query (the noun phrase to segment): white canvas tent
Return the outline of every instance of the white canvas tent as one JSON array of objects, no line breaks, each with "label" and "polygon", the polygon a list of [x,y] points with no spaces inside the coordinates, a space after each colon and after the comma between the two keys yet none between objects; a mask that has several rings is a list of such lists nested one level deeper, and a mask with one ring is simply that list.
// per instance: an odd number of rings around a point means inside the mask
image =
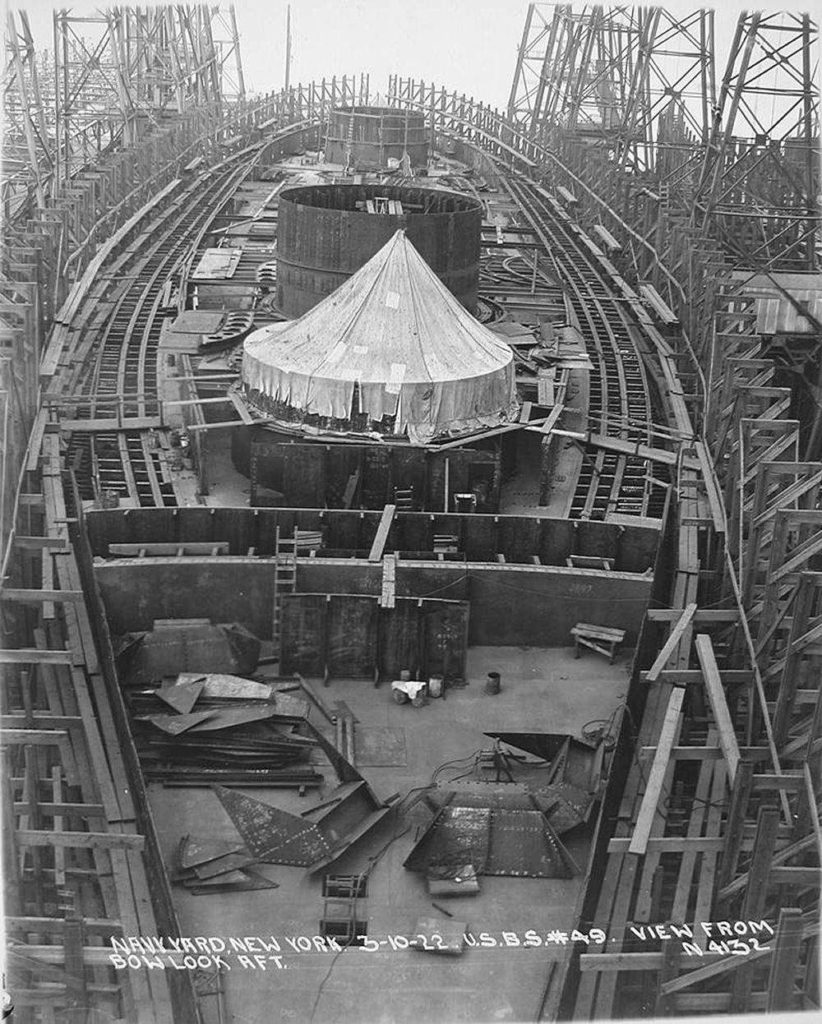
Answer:
[{"label": "white canvas tent", "polygon": [[242,378],[249,400],[283,405],[306,416],[314,415],[346,422],[359,413],[378,423],[385,416],[396,417],[392,433],[406,434],[411,442],[424,443],[440,435],[458,435],[498,425],[514,417],[517,408],[512,352],[506,343],[476,321],[441,283],[400,229],[372,259],[322,302],[295,321],[267,326],[251,334],[245,341]]}]

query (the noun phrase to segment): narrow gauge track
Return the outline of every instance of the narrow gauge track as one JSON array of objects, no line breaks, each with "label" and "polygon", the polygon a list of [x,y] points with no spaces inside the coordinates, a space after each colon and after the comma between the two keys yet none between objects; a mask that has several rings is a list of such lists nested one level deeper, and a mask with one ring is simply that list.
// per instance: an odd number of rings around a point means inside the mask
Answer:
[{"label": "narrow gauge track", "polygon": [[[192,244],[200,241],[214,214],[235,190],[240,180],[249,173],[253,156],[263,144],[231,157],[210,171],[205,185],[199,176],[186,186],[165,210],[161,222],[154,221],[144,245],[116,263],[127,284],[120,291],[80,369],[75,391],[83,399],[73,408],[76,419],[110,418],[115,407],[123,417],[160,417],[156,362],[163,320],[177,312],[176,299],[172,301],[172,278],[190,254]],[[167,436],[146,430],[104,431],[71,434],[67,463],[75,469],[81,498],[92,499],[104,491],[136,500],[141,507],[176,505],[173,481],[160,452],[169,446]],[[81,327],[90,326],[95,312],[88,302],[82,312]]]},{"label": "narrow gauge track", "polygon": [[[644,367],[620,307],[623,300],[616,295],[606,279],[585,252],[570,217],[538,187],[512,178],[504,178],[507,190],[542,243],[559,276],[568,289],[570,302],[593,365],[590,380],[589,424],[602,435],[649,444],[652,412]],[[661,488],[655,496],[644,458],[602,450],[588,450],[571,503],[570,518],[604,519],[609,512],[636,515],[660,514]]]}]

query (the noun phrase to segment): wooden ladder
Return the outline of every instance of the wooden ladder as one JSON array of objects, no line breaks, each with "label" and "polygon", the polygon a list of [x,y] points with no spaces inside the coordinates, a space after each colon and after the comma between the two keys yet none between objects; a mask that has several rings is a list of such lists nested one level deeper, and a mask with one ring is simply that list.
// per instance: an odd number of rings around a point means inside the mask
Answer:
[{"label": "wooden ladder", "polygon": [[345,152],[345,169],[348,170],[352,161],[353,143],[354,137],[355,115],[352,111],[349,121]]},{"label": "wooden ladder", "polygon": [[282,603],[284,594],[294,594],[296,586],[296,572],[297,542],[295,538],[282,538],[280,532],[281,527],[277,526],[275,536],[275,556],[274,579],[272,636],[275,652],[280,655],[282,612]]},{"label": "wooden ladder", "polygon": [[413,511],[414,507],[414,501],[413,488],[401,489],[394,487],[394,501],[397,511]]}]

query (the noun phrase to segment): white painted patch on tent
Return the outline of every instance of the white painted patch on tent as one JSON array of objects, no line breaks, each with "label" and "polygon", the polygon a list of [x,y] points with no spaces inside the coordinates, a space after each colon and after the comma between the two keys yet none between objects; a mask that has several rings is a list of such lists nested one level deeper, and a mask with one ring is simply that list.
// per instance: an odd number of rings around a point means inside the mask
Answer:
[{"label": "white painted patch on tent", "polygon": [[391,394],[399,394],[406,370],[408,364],[402,363],[391,363],[389,378],[385,386],[386,393]]}]

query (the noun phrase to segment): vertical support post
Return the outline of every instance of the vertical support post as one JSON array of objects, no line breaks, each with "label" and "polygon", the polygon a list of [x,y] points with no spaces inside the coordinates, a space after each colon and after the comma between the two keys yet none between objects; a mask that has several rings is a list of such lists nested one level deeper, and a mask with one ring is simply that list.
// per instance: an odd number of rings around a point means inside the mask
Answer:
[{"label": "vertical support post", "polygon": [[768,984],[766,1009],[768,1013],[798,1009],[794,1004],[795,975],[802,944],[803,930],[802,911],[798,908],[784,908],[780,911]]}]

